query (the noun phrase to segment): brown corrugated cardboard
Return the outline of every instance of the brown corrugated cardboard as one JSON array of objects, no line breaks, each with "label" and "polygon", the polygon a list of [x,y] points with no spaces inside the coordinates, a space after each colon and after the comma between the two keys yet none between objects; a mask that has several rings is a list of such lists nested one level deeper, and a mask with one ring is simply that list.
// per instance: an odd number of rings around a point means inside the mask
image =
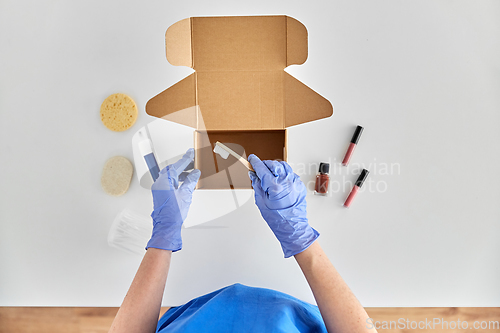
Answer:
[{"label": "brown corrugated cardboard", "polygon": [[169,27],[166,33],[166,49],[167,59],[172,65],[192,67],[195,72],[150,100],[145,107],[148,114],[195,128],[194,144],[196,149],[195,166],[203,172],[197,188],[210,189],[233,188],[251,188],[246,168],[234,159],[224,160],[211,152],[216,141],[234,145],[233,149],[244,157],[254,153],[262,159],[273,159],[286,160],[286,127],[332,116],[333,110],[330,102],[284,71],[288,65],[304,63],[307,58],[307,30],[298,20],[285,16],[253,16],[249,17],[195,17],[182,20]]}]

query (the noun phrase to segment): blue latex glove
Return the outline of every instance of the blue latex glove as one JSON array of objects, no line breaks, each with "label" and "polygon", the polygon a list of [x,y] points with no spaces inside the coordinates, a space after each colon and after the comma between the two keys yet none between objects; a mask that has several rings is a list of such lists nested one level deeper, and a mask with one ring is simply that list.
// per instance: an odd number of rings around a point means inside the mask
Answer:
[{"label": "blue latex glove", "polygon": [[285,162],[273,161],[268,160],[262,161],[256,156],[252,154],[247,158],[256,172],[248,172],[255,192],[255,202],[260,210],[261,214],[281,244],[285,257],[288,258],[305,250],[319,237],[319,233],[308,224],[306,209],[306,189],[299,176],[295,174],[289,164]]},{"label": "blue latex glove", "polygon": [[[146,249],[151,247],[176,252],[182,248],[181,229],[183,223],[187,215],[192,199],[192,194],[199,178],[201,174],[200,170],[195,169],[185,176],[182,172],[194,161],[194,151],[191,147],[180,160],[173,164],[169,165],[160,171],[159,176],[152,186],[152,192],[154,207],[151,217],[153,218],[153,229],[152,236],[147,245]],[[180,181],[184,182],[179,186]]]}]

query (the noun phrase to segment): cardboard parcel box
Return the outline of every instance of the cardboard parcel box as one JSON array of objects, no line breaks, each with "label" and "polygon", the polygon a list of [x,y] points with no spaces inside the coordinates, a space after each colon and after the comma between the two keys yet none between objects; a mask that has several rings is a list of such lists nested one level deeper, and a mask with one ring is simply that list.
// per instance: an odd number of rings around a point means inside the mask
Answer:
[{"label": "cardboard parcel box", "polygon": [[195,168],[201,169],[201,176],[197,188],[208,189],[251,188],[248,172],[244,165],[231,156],[226,161],[212,151],[217,140],[224,143],[244,157],[254,153],[262,159],[287,160],[287,127],[331,116],[334,111],[330,102],[284,71],[287,66],[304,63],[307,58],[307,30],[298,20],[285,16],[252,16],[248,17],[195,17],[182,20],[169,27],[166,33],[166,49],[167,59],[172,65],[192,67],[195,72],[148,101],[145,109],[148,114],[194,128]]}]

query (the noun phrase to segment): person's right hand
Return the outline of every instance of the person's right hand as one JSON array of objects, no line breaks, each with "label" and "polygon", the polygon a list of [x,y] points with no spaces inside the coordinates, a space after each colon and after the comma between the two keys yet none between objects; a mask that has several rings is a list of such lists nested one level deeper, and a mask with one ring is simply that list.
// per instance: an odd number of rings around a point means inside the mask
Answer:
[{"label": "person's right hand", "polygon": [[183,173],[193,161],[194,157],[194,149],[190,148],[181,159],[161,170],[159,176],[151,187],[152,192],[154,209],[151,215],[153,219],[153,231],[152,236],[147,245],[146,249],[151,248],[156,248],[175,252],[182,249],[181,227],[187,216],[190,205],[192,201],[192,195],[198,180],[201,174],[200,170],[195,169],[187,174]]},{"label": "person's right hand", "polygon": [[263,217],[281,244],[285,258],[298,254],[306,249],[319,237],[319,233],[308,224],[306,209],[306,202],[305,198],[307,191],[299,176],[295,174],[288,163],[268,160],[262,161],[252,153],[248,158],[248,160],[256,172],[249,171],[249,175],[255,192],[255,202],[259,209]]}]

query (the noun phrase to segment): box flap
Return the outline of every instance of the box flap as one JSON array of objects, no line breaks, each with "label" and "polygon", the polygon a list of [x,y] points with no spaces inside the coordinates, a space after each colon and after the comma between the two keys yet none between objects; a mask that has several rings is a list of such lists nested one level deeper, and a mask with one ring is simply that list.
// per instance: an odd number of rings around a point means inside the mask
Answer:
[{"label": "box flap", "polygon": [[175,66],[183,66],[192,67],[193,64],[192,59],[191,30],[191,18],[185,19],[175,23],[168,28],[165,35],[166,49],[166,55],[169,63]]},{"label": "box flap", "polygon": [[303,64],[307,60],[308,52],[308,35],[306,27],[301,23],[295,19],[290,17],[286,17],[287,32],[287,61],[286,66]]},{"label": "box flap", "polygon": [[311,121],[329,117],[333,114],[333,107],[329,101],[301,82],[286,72],[283,72],[284,88],[285,118],[285,126],[287,127]]},{"label": "box flap", "polygon": [[200,17],[188,18],[177,22],[168,28],[166,34],[166,51],[167,59],[172,65],[192,67],[199,71],[242,70],[264,70],[283,69],[290,65],[301,65],[307,60],[307,28],[296,19],[286,16],[254,16],[252,17]]},{"label": "box flap", "polygon": [[239,17],[192,17],[192,40],[193,68],[197,71],[238,71],[242,70],[253,71],[283,70],[287,65],[287,47],[286,16],[243,16]]},{"label": "box flap", "polygon": [[195,72],[184,79],[149,100],[146,105],[146,113],[149,115],[168,120],[195,128],[197,128],[197,115],[198,109],[196,106],[196,95]]},{"label": "box flap", "polygon": [[224,72],[196,72],[197,90],[197,103],[200,108],[198,123],[198,129],[217,130],[229,129],[234,130],[250,129],[254,130],[263,129],[284,129],[284,115],[282,71],[265,71],[261,72],[251,71],[226,71]]}]

